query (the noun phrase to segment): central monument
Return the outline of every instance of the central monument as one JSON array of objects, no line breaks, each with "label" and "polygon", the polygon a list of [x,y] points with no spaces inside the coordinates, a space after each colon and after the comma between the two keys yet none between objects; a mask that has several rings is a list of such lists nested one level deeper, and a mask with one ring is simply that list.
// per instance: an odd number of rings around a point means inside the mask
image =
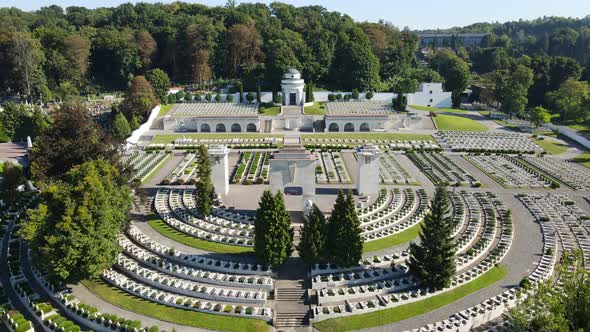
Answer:
[{"label": "central monument", "polygon": [[301,73],[296,69],[291,68],[283,75],[283,79],[281,80],[282,96],[283,105],[288,106],[298,106],[303,105],[304,95],[303,91],[304,87],[304,81],[301,77]]},{"label": "central monument", "polygon": [[359,195],[374,195],[378,193],[380,180],[379,169],[381,149],[373,144],[365,144],[364,146],[357,149],[358,162],[357,177],[357,191]]},{"label": "central monument", "polygon": [[301,208],[304,209],[304,203],[309,200],[315,202],[315,169],[316,161],[314,156],[308,151],[300,145],[286,145],[277,152],[273,153],[270,158],[270,165],[269,176],[270,188],[272,192],[280,191],[288,195],[295,195],[302,196]]}]

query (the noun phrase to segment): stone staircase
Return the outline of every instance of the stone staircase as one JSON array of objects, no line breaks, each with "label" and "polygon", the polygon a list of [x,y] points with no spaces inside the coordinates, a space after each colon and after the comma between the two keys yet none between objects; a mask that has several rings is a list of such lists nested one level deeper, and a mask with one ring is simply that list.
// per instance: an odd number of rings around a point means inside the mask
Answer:
[{"label": "stone staircase", "polygon": [[301,288],[279,288],[275,290],[275,308],[276,312],[273,324],[275,328],[298,327],[309,325],[309,309],[305,302],[307,296],[306,294],[306,290]]},{"label": "stone staircase", "polygon": [[307,327],[309,324],[310,313],[307,292],[305,285],[305,276],[306,272],[304,266],[298,257],[290,257],[286,263],[282,265],[279,271],[278,279],[275,284],[274,299],[274,315],[273,324],[276,330],[282,331],[286,329],[293,329],[297,330],[302,327]]}]

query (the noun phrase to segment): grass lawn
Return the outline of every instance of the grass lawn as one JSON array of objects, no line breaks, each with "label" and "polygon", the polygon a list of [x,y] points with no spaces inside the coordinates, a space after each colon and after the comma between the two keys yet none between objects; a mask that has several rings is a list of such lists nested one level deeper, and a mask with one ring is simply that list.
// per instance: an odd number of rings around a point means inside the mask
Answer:
[{"label": "grass lawn", "polygon": [[159,110],[158,116],[163,117],[161,116],[165,116],[169,113],[173,106],[173,104],[164,104],[166,105],[161,105],[160,112]]},{"label": "grass lawn", "polygon": [[384,310],[340,318],[334,318],[312,324],[320,331],[331,331],[329,332],[356,330],[398,322],[413,317],[435,310],[456,301],[472,293],[489,286],[504,278],[508,272],[506,266],[496,266],[481,276],[464,285],[424,300],[419,301]]},{"label": "grass lawn", "polygon": [[381,239],[367,242],[363,243],[363,253],[366,253],[383,249],[395,246],[409,241],[417,237],[421,228],[422,222],[405,230],[397,234],[392,235]]},{"label": "grass lawn", "polygon": [[474,131],[487,131],[488,129],[486,126],[474,120],[467,118],[458,116],[438,114],[434,119],[435,122],[439,130],[451,130]]},{"label": "grass lawn", "polygon": [[578,132],[581,134],[590,134],[590,124],[582,123],[580,124],[571,124],[566,126]]},{"label": "grass lawn", "polygon": [[253,252],[253,248],[219,243],[200,239],[183,233],[174,229],[161,220],[157,214],[150,214],[148,217],[148,222],[152,228],[162,235],[175,241],[188,246],[213,252],[229,254],[246,253]]},{"label": "grass lawn", "polygon": [[304,107],[304,114],[311,115],[325,115],[326,111],[325,107],[325,103],[314,102],[313,106],[308,106]]},{"label": "grass lawn", "polygon": [[261,103],[259,109],[259,114],[263,115],[267,115],[271,116],[272,115],[276,115],[280,114],[281,110],[281,106],[275,106],[271,103]]},{"label": "grass lawn", "polygon": [[86,280],[81,283],[98,297],[114,305],[136,313],[172,323],[211,330],[224,331],[268,331],[270,328],[269,324],[261,320],[245,318],[224,316],[220,315],[203,313],[190,310],[185,310],[171,307],[146,300],[127,293],[115,287],[110,286],[101,280]]},{"label": "grass lawn", "polygon": [[573,159],[575,162],[579,163],[584,166],[590,168],[590,152],[586,152],[578,156]]},{"label": "grass lawn", "polygon": [[301,136],[302,140],[314,138],[315,139],[351,139],[384,140],[393,140],[434,141],[434,139],[431,135],[425,134],[409,134],[387,133],[327,133],[325,134],[302,134]]},{"label": "grass lawn", "polygon": [[567,151],[568,146],[566,143],[558,141],[553,139],[548,139],[546,138],[542,140],[537,139],[533,139],[533,142],[540,146],[541,147],[546,151],[551,154],[559,154]]},{"label": "grass lawn", "polygon": [[442,112],[449,112],[463,114],[475,114],[476,112],[461,109],[447,108],[438,108],[425,106],[409,105],[409,107],[410,107],[417,110],[427,111]]},{"label": "grass lawn", "polygon": [[282,138],[284,135],[276,134],[270,134],[248,133],[188,133],[186,134],[168,134],[156,135],[153,139],[151,143],[162,144],[173,143],[174,140],[180,138],[203,139],[231,139],[235,138],[248,139],[253,139],[268,138],[273,137]]},{"label": "grass lawn", "polygon": [[151,171],[148,175],[141,183],[142,185],[146,183],[151,180],[151,178],[158,174],[161,169],[166,165],[171,158],[172,154],[167,154],[165,158],[160,163],[156,168]]}]

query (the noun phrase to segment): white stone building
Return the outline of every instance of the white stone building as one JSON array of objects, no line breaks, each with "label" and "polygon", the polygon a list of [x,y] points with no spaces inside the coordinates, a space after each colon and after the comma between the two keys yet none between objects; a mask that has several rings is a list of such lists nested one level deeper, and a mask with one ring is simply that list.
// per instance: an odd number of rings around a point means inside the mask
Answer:
[{"label": "white stone building", "polygon": [[446,92],[443,90],[442,83],[421,83],[417,92],[407,95],[407,104],[412,105],[432,107],[441,108],[448,108],[452,106],[451,92]]},{"label": "white stone building", "polygon": [[303,105],[304,99],[304,81],[301,77],[301,74],[298,70],[291,68],[283,75],[283,79],[281,80],[282,96],[283,105],[288,106]]}]

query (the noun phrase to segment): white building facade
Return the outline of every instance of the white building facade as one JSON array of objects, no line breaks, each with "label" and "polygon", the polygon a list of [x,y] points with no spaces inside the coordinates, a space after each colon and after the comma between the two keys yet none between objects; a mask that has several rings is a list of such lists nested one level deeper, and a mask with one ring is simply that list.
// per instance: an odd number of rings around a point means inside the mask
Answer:
[{"label": "white building facade", "polygon": [[301,74],[298,70],[291,68],[283,75],[283,79],[281,80],[282,98],[283,105],[288,106],[292,106],[303,105],[304,97],[304,81],[301,77]]},{"label": "white building facade", "polygon": [[417,92],[407,95],[407,104],[412,105],[432,107],[439,108],[448,108],[452,106],[451,92],[445,92],[443,89],[442,83],[421,83]]}]

